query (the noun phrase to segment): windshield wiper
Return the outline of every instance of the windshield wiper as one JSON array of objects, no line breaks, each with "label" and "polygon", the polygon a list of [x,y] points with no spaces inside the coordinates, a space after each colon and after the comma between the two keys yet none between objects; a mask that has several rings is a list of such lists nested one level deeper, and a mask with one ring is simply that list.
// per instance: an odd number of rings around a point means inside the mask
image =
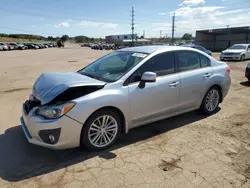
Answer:
[{"label": "windshield wiper", "polygon": [[84,72],[78,72],[81,74],[95,79],[100,80],[100,78],[98,76]]}]

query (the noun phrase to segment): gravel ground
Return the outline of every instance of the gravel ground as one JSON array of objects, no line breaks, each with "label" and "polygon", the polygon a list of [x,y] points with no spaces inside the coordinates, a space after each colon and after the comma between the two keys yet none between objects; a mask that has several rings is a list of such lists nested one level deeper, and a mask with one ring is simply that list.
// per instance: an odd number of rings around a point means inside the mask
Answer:
[{"label": "gravel ground", "polygon": [[[80,187],[93,188],[97,187],[110,188],[140,188],[165,187],[202,188],[211,187],[226,188],[237,187],[250,188],[250,182],[250,97],[250,85],[246,81],[244,73],[247,62],[230,62],[232,83],[229,93],[224,102],[220,105],[221,109],[214,115],[207,117],[194,112],[185,114],[131,130],[128,135],[123,136],[114,147],[106,151],[96,153],[78,149],[74,149],[62,151],[54,151],[29,144],[21,130],[19,121],[22,103],[27,97],[34,81],[43,71],[75,71],[97,58],[109,52],[106,51],[96,51],[86,48],[68,47],[64,49],[52,49],[0,52],[0,115],[0,188],[7,187]],[[216,58],[219,54],[214,54]]]}]

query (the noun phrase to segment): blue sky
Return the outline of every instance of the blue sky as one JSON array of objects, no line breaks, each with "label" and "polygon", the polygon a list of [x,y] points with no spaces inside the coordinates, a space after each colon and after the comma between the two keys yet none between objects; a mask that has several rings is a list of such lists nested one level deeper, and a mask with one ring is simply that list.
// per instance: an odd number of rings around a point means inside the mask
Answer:
[{"label": "blue sky", "polygon": [[130,25],[131,21],[131,7],[134,6],[135,12],[135,32],[142,35],[144,29],[146,33],[146,37],[159,37],[161,29],[163,35],[171,36],[171,23],[173,12],[176,12],[176,35],[180,36],[187,32],[194,34],[196,29],[203,29],[225,27],[226,25],[237,26],[243,26],[250,25],[250,0],[167,0],[128,0],[124,1],[112,0],[105,1],[99,0],[93,0],[89,1],[85,0],[42,0],[38,1],[30,0],[7,0],[3,3],[2,1],[0,8],[1,17],[0,22],[0,33],[29,33],[38,34],[46,36],[50,35],[55,36],[59,36],[63,34],[67,34],[71,36],[78,35],[84,35],[92,37],[103,37],[112,34],[123,34],[131,32]]}]

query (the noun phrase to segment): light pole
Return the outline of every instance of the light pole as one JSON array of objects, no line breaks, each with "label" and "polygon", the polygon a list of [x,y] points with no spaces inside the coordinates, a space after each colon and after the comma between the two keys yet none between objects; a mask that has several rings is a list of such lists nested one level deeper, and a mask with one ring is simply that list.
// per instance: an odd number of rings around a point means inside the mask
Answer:
[{"label": "light pole", "polygon": [[230,25],[227,25],[228,31],[228,47],[232,46],[231,45],[230,43],[232,42],[230,42],[231,30]]}]

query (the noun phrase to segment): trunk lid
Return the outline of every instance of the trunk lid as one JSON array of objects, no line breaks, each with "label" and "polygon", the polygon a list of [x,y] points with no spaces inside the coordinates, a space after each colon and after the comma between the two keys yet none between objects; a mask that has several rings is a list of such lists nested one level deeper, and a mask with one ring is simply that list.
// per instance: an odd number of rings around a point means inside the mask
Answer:
[{"label": "trunk lid", "polygon": [[85,86],[104,86],[106,83],[74,72],[63,73],[61,72],[47,72],[42,74],[41,74],[35,82],[33,86],[33,90],[32,92],[33,96],[39,100],[40,100],[42,105],[48,103],[54,99],[56,97],[64,92],[68,89],[71,88],[75,88]]}]

